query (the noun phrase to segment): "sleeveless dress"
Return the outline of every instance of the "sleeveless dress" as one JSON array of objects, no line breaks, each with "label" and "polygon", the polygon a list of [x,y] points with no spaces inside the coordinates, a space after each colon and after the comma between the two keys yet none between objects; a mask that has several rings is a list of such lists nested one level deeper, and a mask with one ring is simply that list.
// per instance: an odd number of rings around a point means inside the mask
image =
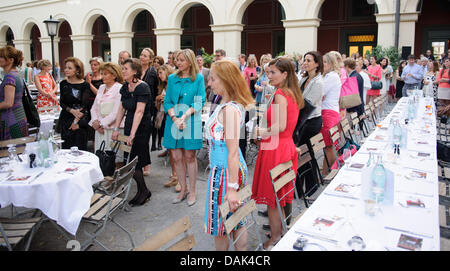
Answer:
[{"label": "sleeveless dress", "polygon": [[[262,139],[255,167],[252,188],[252,199],[255,199],[257,204],[264,204],[272,208],[276,208],[276,201],[272,183],[269,171],[281,163],[288,162],[290,159],[293,163],[292,170],[297,174],[297,161],[298,157],[292,136],[296,126],[299,113],[299,109],[297,105],[291,97],[285,94],[279,89],[274,93],[285,97],[288,103],[287,108],[287,118],[286,129],[277,136],[272,136],[266,139]],[[280,201],[280,206],[284,207],[287,203],[291,203],[294,197],[293,189],[289,194]],[[292,182],[290,182],[278,191],[278,198],[293,188]],[[270,127],[272,122],[271,115],[273,108],[273,103],[267,111],[265,117],[267,120],[267,127]]]},{"label": "sleeveless dress", "polygon": [[[40,83],[44,92],[49,93],[52,91],[55,85],[54,84],[52,77],[48,73],[44,76],[38,75]],[[39,93],[37,97],[37,107],[38,109],[43,107],[52,106],[58,106],[59,104],[58,102],[45,96],[40,93]],[[54,98],[56,98],[56,94],[55,93]]]},{"label": "sleeveless dress", "polygon": [[[218,121],[218,116],[221,110],[226,106],[233,106],[239,110],[241,118],[240,128],[244,125],[244,120],[245,114],[242,106],[234,102],[229,102],[218,106],[205,124],[205,132],[210,148],[209,156],[210,162],[210,171],[207,189],[206,205],[204,219],[205,232],[213,236],[225,236],[224,220],[220,217],[219,207],[222,203],[227,191],[227,184],[229,180],[229,176],[227,164],[228,156],[228,152],[225,141],[224,126]],[[238,191],[243,188],[246,184],[248,170],[242,154],[239,148],[239,164],[238,181],[239,187]],[[242,227],[247,222],[244,220],[237,225],[235,229]],[[228,216],[231,216],[231,212]]]}]

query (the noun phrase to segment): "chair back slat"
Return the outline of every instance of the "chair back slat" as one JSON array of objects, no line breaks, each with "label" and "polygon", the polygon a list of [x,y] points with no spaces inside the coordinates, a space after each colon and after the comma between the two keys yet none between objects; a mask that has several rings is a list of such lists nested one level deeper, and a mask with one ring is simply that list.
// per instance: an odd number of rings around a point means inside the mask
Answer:
[{"label": "chair back slat", "polygon": [[[231,216],[224,222],[224,226],[227,234],[230,234],[237,225],[246,217],[251,213],[256,210],[256,201],[253,199],[244,204],[244,205],[240,207],[234,212],[232,216]],[[222,212],[222,217],[226,217],[226,215],[224,216]]]},{"label": "chair back slat", "polygon": [[191,223],[189,218],[190,217],[186,216],[167,227],[158,233],[152,238],[147,240],[140,246],[135,248],[135,251],[154,251],[159,249],[163,246],[168,243],[180,234],[186,232],[191,227]]},{"label": "chair back slat", "polygon": [[346,137],[347,135],[347,133],[348,135],[351,129],[350,125],[347,118],[345,118],[341,120],[340,123],[342,131],[343,132]]},{"label": "chair back slat", "polygon": [[318,134],[311,138],[310,139],[311,144],[313,149],[313,151],[315,154],[319,152],[318,151],[322,150],[326,147],[325,142],[324,142],[322,133],[318,133]]},{"label": "chair back slat", "polygon": [[304,144],[300,146],[301,152],[298,159],[298,168],[302,167],[302,166],[311,161],[312,161],[312,158],[308,148],[306,144]]},{"label": "chair back slat", "polygon": [[339,130],[337,125],[335,126],[331,128],[330,127],[329,134],[330,132],[330,137],[333,143],[337,142],[340,138],[340,135]]},{"label": "chair back slat", "polygon": [[358,113],[356,112],[354,112],[350,114],[351,119],[353,120],[358,118]]},{"label": "chair back slat", "polygon": [[295,180],[296,176],[294,171],[293,170],[289,170],[288,173],[279,178],[275,183],[274,181],[274,188],[275,192],[277,192],[289,182],[293,180]]},{"label": "chair back slat", "polygon": [[272,179],[273,180],[274,180],[281,174],[287,170],[292,167],[293,164],[291,160],[290,160],[286,162],[278,165],[269,171],[270,175]]},{"label": "chair back slat", "polygon": [[[251,185],[247,185],[247,186],[237,192],[240,201],[243,202],[252,195],[252,190]],[[229,211],[229,206],[228,201],[224,201],[219,207],[219,209],[221,214],[225,214],[222,216],[225,217],[228,215]]]},{"label": "chair back slat", "polygon": [[28,136],[26,137],[25,137],[13,139],[6,140],[0,141],[0,147],[7,147],[7,145],[12,144],[17,145],[24,144],[36,141],[34,136]]},{"label": "chair back slat", "polygon": [[185,237],[179,241],[175,244],[171,246],[166,250],[168,251],[188,251],[192,249],[196,244],[195,239],[193,234],[192,234]]}]

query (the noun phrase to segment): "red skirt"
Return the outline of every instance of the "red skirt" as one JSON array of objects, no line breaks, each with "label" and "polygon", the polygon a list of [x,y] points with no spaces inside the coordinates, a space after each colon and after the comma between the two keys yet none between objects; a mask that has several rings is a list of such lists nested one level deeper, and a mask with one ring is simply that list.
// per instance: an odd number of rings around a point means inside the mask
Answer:
[{"label": "red skirt", "polygon": [[379,96],[380,94],[380,90],[369,89],[367,92],[367,96]]},{"label": "red skirt", "polygon": [[329,132],[329,130],[340,122],[340,114],[333,110],[326,109],[321,111],[322,117],[322,127],[321,131],[326,146],[333,146],[332,141]]}]

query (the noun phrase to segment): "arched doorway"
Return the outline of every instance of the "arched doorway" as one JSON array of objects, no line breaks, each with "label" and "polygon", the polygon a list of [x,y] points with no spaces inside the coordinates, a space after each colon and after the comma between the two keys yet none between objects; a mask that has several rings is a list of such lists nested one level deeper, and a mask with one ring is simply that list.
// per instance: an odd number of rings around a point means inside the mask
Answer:
[{"label": "arched doorway", "polygon": [[8,28],[7,32],[6,30],[6,38],[5,36],[6,44],[9,45],[14,46],[14,42],[13,44],[14,38],[14,34],[11,28]]},{"label": "arched doorway", "polygon": [[139,57],[141,51],[145,48],[151,48],[156,53],[156,37],[153,29],[156,28],[155,20],[149,11],[144,10],[138,13],[133,23],[132,30],[134,33],[132,44],[133,52],[133,57]]},{"label": "arched doorway", "polygon": [[31,43],[30,49],[31,53],[31,60],[38,60],[42,59],[42,46],[40,40],[41,34],[39,28],[35,23],[31,29],[30,37]]},{"label": "arched doorway", "polygon": [[67,21],[63,21],[60,25],[59,28],[58,35],[60,39],[58,46],[59,46],[58,50],[59,52],[58,60],[59,64],[63,63],[65,59],[71,56],[73,56],[73,43],[70,37],[72,34],[71,26],[70,25]]},{"label": "arched doorway", "polygon": [[[107,32],[110,32],[109,24],[104,16],[99,16],[95,21],[92,28],[92,33],[93,37],[92,44],[92,56],[98,56],[102,57],[105,62],[111,61],[111,50],[110,39]],[[87,64],[89,63],[85,63],[85,65]]]},{"label": "arched doorway", "polygon": [[262,54],[271,53],[274,57],[285,51],[285,30],[282,21],[286,18],[284,9],[278,0],[255,0],[247,7],[241,23],[245,25],[242,33],[241,46],[241,51],[248,56],[250,54],[255,54],[258,60],[258,62]]},{"label": "arched doorway", "polygon": [[213,46],[213,33],[210,26],[213,24],[213,19],[209,10],[207,7],[201,4],[195,4],[186,11],[183,17],[181,24],[181,28],[183,29],[183,33],[181,36],[181,44],[180,48],[184,49],[188,48],[194,51],[196,55],[199,55],[201,51],[201,48],[204,48],[206,53],[212,54],[214,49]]},{"label": "arched doorway", "polygon": [[369,4],[368,1],[356,0],[343,0],[341,1],[327,0],[323,4],[319,12],[320,25],[318,29],[318,50],[323,54],[333,50],[350,56],[358,51],[360,55],[364,55],[368,51],[372,52],[372,48],[376,46],[378,28],[375,15],[376,8],[376,4]]}]

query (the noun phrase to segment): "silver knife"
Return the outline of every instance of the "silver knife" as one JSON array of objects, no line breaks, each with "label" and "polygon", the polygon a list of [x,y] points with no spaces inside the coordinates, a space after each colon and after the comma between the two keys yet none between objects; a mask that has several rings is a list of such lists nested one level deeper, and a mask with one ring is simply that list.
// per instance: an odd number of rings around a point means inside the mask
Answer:
[{"label": "silver knife", "polygon": [[33,179],[28,182],[28,184],[32,183],[34,181],[44,173],[44,171],[42,171],[37,175],[36,175]]},{"label": "silver knife", "polygon": [[389,227],[390,226],[386,226],[383,228],[390,230],[402,232],[414,235],[423,237],[433,239],[433,235],[421,234],[415,233],[410,231],[397,228]]}]

